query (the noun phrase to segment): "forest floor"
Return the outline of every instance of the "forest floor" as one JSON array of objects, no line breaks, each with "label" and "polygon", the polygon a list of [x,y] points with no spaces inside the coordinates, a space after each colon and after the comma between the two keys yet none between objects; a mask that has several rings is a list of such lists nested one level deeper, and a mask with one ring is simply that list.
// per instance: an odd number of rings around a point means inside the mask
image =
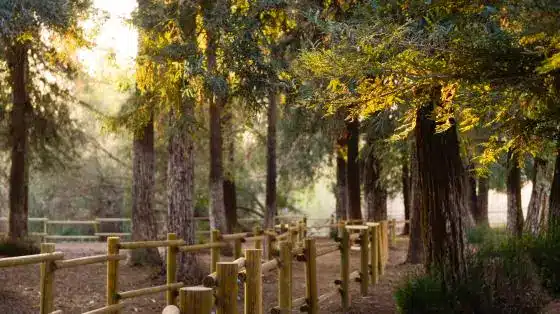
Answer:
[{"label": "forest floor", "polygon": [[[55,309],[71,314],[76,314],[105,306],[105,285],[106,267],[103,263],[56,271],[55,277]],[[409,274],[418,270],[415,266],[404,264],[408,241],[400,237],[396,247],[391,249],[389,263],[385,273],[377,285],[369,287],[368,297],[360,297],[359,283],[350,283],[351,305],[348,313],[396,313],[396,307],[393,295],[395,290]],[[39,265],[0,269],[0,314],[20,314],[37,313],[40,292],[39,281]],[[120,262],[119,275],[119,291],[126,291],[165,283],[165,277],[158,270],[146,268],[130,267]],[[337,251],[317,258],[319,296],[336,289],[334,281],[340,277],[340,256]],[[165,295],[160,294],[129,300],[123,313],[160,313],[165,305]],[[65,252],[65,259],[106,253],[105,245],[101,243],[61,243],[56,245],[57,251]],[[263,290],[265,313],[269,313],[270,308],[277,305],[277,271],[264,274]],[[293,262],[293,299],[305,296],[305,276],[303,263]],[[343,313],[338,295],[320,303],[320,313]],[[359,251],[351,251],[351,272],[359,269]],[[208,268],[209,254],[199,254],[199,260],[204,269]],[[560,313],[557,304],[553,304],[546,313]],[[320,239],[318,243],[331,241],[326,239]],[[227,261],[232,258],[223,257],[221,261]],[[240,298],[242,301],[242,289],[240,289]],[[243,302],[239,302],[241,310]]]}]

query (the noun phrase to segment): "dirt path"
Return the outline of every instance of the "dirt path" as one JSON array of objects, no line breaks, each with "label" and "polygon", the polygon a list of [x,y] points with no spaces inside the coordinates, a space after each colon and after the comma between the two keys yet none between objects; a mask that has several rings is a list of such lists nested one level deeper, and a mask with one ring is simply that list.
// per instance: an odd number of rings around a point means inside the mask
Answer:
[{"label": "dirt path", "polygon": [[[105,298],[105,283],[106,267],[103,263],[75,268],[60,270],[55,274],[55,309],[59,309],[66,313],[77,314],[104,306]],[[393,289],[412,268],[407,265],[401,265],[405,258],[407,241],[403,239],[398,242],[398,247],[390,251],[390,261],[385,275],[376,286],[371,286],[369,297],[362,298],[359,294],[359,283],[351,283],[351,305],[350,313],[396,313],[393,297]],[[39,265],[33,265],[8,269],[0,269],[0,313],[37,313],[39,297]],[[165,283],[161,276],[153,276],[157,270],[142,268],[132,268],[121,263],[119,271],[119,291],[125,291]],[[334,280],[339,279],[340,269],[340,256],[338,252],[319,257],[317,264],[319,295],[335,290]],[[161,313],[165,302],[163,293],[151,296],[138,298],[129,301],[132,305],[128,306],[122,313]],[[105,245],[101,243],[88,243],[86,244],[56,244],[57,251],[63,251],[67,258],[105,254]],[[277,304],[277,276],[275,271],[264,275],[263,289],[265,313]],[[305,276],[303,263],[293,262],[293,299],[305,296]],[[321,303],[321,313],[342,313],[339,297],[334,297]],[[351,251],[351,271],[359,269],[359,251]],[[207,269],[209,254],[201,254],[199,258],[202,265]],[[232,259],[224,257],[223,262]],[[319,242],[327,242],[322,238]]]}]

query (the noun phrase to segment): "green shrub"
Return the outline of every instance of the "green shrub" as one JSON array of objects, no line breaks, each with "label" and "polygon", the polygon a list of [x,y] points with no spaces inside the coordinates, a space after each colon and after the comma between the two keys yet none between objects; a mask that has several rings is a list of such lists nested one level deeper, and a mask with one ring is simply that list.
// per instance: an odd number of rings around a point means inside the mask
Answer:
[{"label": "green shrub", "polygon": [[554,233],[550,233],[545,236],[529,239],[528,240],[527,249],[534,263],[538,269],[538,272],[542,280],[543,285],[552,295],[559,296],[560,294],[560,235],[559,231]]},{"label": "green shrub", "polygon": [[0,257],[11,257],[27,255],[38,254],[40,253],[40,249],[36,243],[30,240],[19,240],[15,241],[8,239],[2,239],[0,242]]},{"label": "green shrub", "polygon": [[539,313],[548,300],[547,294],[542,287],[538,269],[533,262],[527,251],[526,241],[511,239],[507,241],[494,241],[485,241],[477,252],[468,257],[466,278],[456,286],[444,290],[440,274],[434,273],[417,276],[409,280],[397,291],[395,295],[400,313],[415,314],[441,313],[482,314],[528,314]]}]

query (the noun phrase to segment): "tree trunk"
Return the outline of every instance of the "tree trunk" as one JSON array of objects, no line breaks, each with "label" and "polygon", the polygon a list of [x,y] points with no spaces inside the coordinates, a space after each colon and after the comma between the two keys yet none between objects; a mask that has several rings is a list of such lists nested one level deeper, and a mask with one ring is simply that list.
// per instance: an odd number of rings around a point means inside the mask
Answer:
[{"label": "tree trunk", "polygon": [[424,262],[424,234],[422,226],[422,197],[418,169],[418,162],[415,149],[411,150],[410,167],[411,165],[411,202],[410,231],[410,237],[407,258],[407,262],[413,264],[420,264]]},{"label": "tree trunk", "polygon": [[10,114],[10,134],[11,156],[11,165],[9,183],[9,204],[10,208],[9,219],[9,238],[13,240],[22,239],[26,238],[28,234],[28,204],[29,148],[28,137],[29,121],[32,108],[30,102],[27,88],[28,74],[28,47],[24,44],[17,44],[7,48],[7,60],[10,77],[10,83],[12,90],[12,99],[13,107]]},{"label": "tree trunk", "polygon": [[547,231],[551,232],[555,232],[560,225],[560,148],[557,148],[555,164],[553,177],[551,187],[549,199],[548,212],[548,224]]},{"label": "tree trunk", "polygon": [[489,181],[488,177],[478,177],[478,185],[477,206],[476,204],[477,212],[477,216],[475,216],[476,224],[480,226],[489,226],[488,213],[489,189]]},{"label": "tree trunk", "polygon": [[232,234],[236,230],[238,222],[237,217],[236,187],[235,178],[235,133],[233,127],[233,119],[232,110],[231,106],[226,110],[226,114],[224,117],[224,127],[227,131],[226,140],[227,155],[223,191],[224,189],[224,203],[226,215],[227,227],[227,232]]},{"label": "tree trunk", "polygon": [[347,165],[344,157],[344,153],[342,150],[346,148],[345,139],[343,139],[337,144],[336,151],[336,204],[336,219],[347,220],[347,212],[348,204],[347,206],[348,199],[347,194],[346,169]]},{"label": "tree trunk", "polygon": [[535,156],[533,169],[532,182],[533,184],[531,196],[528,207],[526,223],[524,227],[526,232],[536,235],[540,232],[541,221],[540,220],[543,215],[540,211],[543,211],[542,203],[543,195],[546,195],[547,184],[545,179],[546,165],[546,160],[536,157]]},{"label": "tree trunk", "polygon": [[[153,207],[155,176],[154,126],[152,118],[141,130],[134,133],[133,146],[133,156],[132,209],[132,240],[137,241],[156,240],[158,237],[155,213]],[[157,249],[139,249],[137,250],[130,250],[129,263],[133,265],[161,265],[161,259]]]},{"label": "tree trunk", "polygon": [[348,219],[357,220],[361,220],[362,216],[360,200],[360,193],[359,156],[359,120],[355,119],[346,123],[346,129],[348,134],[347,149],[347,184],[348,206],[348,214],[347,212]]},{"label": "tree trunk", "polygon": [[507,189],[507,228],[509,233],[516,236],[521,236],[523,229],[523,217],[521,201],[521,174],[518,162],[518,155],[510,149],[507,155],[507,177],[506,181]]},{"label": "tree trunk", "polygon": [[[401,169],[402,192],[403,196],[404,210],[405,220],[410,220],[410,210],[412,205],[411,202],[411,180],[410,166],[409,164],[411,159],[407,158],[403,158]],[[410,231],[410,225],[405,223],[403,230],[402,235],[409,235]]]},{"label": "tree trunk", "polygon": [[276,135],[277,113],[277,92],[274,88],[269,91],[269,101],[267,113],[267,160],[266,183],[266,211],[264,225],[265,228],[272,228],[274,225],[274,218],[277,212],[277,188],[276,184],[277,176],[276,153]]},{"label": "tree trunk", "polygon": [[[375,154],[375,150],[373,148],[370,154],[364,157],[364,195],[367,211],[367,219],[370,221],[382,221],[387,219],[387,192],[381,180],[381,163],[379,159]],[[369,141],[368,145],[374,145],[373,141]]]},{"label": "tree trunk", "polygon": [[464,169],[459,150],[459,142],[454,119],[448,121],[451,125],[447,130],[436,132],[436,122],[433,118],[436,102],[438,106],[441,98],[439,87],[432,95],[432,103],[418,109],[415,130],[420,186],[422,201],[422,226],[425,233],[426,257],[426,271],[436,271],[442,275],[442,279],[446,287],[451,287],[462,281],[466,273],[465,234],[465,212],[463,194],[464,188]]},{"label": "tree trunk", "polygon": [[[209,105],[210,129],[210,170],[209,179],[210,201],[210,222],[211,228],[220,230],[223,234],[227,232],[226,218],[224,204],[223,184],[224,179],[223,168],[223,148],[221,116],[225,101],[225,91],[220,91],[213,87],[208,93],[207,98]],[[218,77],[218,73],[216,55],[217,51],[218,31],[217,26],[213,20],[217,10],[213,1],[207,0],[203,2],[203,12],[205,21],[206,37],[207,38],[205,55],[206,53],[207,71],[211,76]]]},{"label": "tree trunk", "polygon": [[[172,108],[170,115],[171,124],[176,126],[169,138],[168,149],[167,187],[168,193],[168,217],[167,221],[168,231],[175,233],[179,239],[184,239],[187,244],[195,244],[195,235],[194,206],[194,160],[193,149],[192,128],[181,128],[176,125],[183,125],[178,120],[185,117],[193,117],[194,113],[194,105],[191,99],[183,99],[182,113],[175,113]],[[179,253],[178,271],[177,271],[179,280],[186,282],[194,282],[201,277],[199,275],[200,270],[197,264],[197,260],[195,254],[191,253]]]},{"label": "tree trunk", "polygon": [[478,207],[477,182],[476,177],[474,171],[474,166],[470,161],[467,166],[466,177],[466,205],[468,209],[475,221],[475,224],[478,224],[479,211]]}]

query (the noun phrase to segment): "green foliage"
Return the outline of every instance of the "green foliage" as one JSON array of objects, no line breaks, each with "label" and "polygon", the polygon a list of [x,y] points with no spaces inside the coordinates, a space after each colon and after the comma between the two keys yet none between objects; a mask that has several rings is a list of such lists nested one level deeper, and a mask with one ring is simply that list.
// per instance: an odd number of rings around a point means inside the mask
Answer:
[{"label": "green foliage", "polygon": [[26,240],[12,240],[5,238],[7,239],[0,239],[0,257],[13,257],[26,255],[39,254],[40,250],[36,242],[28,239]]},{"label": "green foliage", "polygon": [[408,280],[395,294],[400,313],[478,313],[482,314],[499,313],[507,314],[518,313],[539,313],[546,304],[549,299],[542,285],[539,269],[532,261],[523,241],[497,236],[487,236],[482,245],[468,258],[466,278],[457,286],[445,288],[439,274],[435,273],[419,275]]}]

